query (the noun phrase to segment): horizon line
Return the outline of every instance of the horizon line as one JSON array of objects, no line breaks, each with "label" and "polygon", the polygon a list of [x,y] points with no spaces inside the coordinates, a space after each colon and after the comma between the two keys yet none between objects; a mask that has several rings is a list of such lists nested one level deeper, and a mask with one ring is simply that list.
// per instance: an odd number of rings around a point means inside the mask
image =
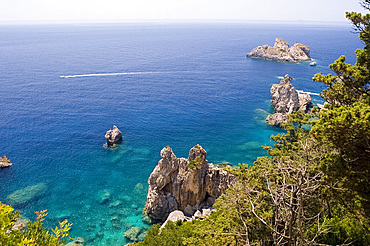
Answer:
[{"label": "horizon line", "polygon": [[117,20],[111,19],[113,20],[24,20],[20,21],[18,20],[0,21],[0,26],[28,25],[47,25],[70,24],[182,24],[191,23],[196,24],[219,23],[241,24],[245,23],[246,24],[250,23],[257,24],[298,24],[331,25],[341,25],[350,24],[349,21],[324,21],[302,20],[260,20],[238,19],[121,19]]}]

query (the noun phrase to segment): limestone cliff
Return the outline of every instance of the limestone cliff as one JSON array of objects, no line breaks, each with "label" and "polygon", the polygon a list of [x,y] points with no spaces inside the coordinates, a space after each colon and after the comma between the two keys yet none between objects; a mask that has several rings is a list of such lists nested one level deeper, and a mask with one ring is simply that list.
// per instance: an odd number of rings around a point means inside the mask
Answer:
[{"label": "limestone cliff", "polygon": [[280,82],[279,84],[273,84],[270,90],[272,100],[271,104],[274,108],[274,114],[267,117],[266,121],[273,125],[277,125],[278,126],[282,123],[288,123],[288,115],[296,111],[300,110],[307,113],[312,104],[310,95],[306,94],[301,94],[294,88],[290,82],[293,79],[287,74]]},{"label": "limestone cliff", "polygon": [[235,184],[238,178],[224,170],[209,164],[206,158],[206,151],[199,145],[195,145],[189,152],[189,158],[177,158],[169,146],[162,149],[160,154],[162,158],[151,174],[148,180],[149,186],[147,200],[144,211],[152,220],[159,221],[164,221],[172,211],[179,210],[190,216],[198,209],[206,208],[212,206],[216,198],[226,191],[227,188]]},{"label": "limestone cliff", "polygon": [[255,47],[251,52],[247,54],[247,57],[252,58],[256,58],[275,61],[282,62],[291,62],[296,63],[299,61],[311,61],[310,54],[310,48],[307,46],[299,43],[295,43],[291,48],[288,43],[282,39],[276,37],[275,43],[273,47],[266,45]]}]

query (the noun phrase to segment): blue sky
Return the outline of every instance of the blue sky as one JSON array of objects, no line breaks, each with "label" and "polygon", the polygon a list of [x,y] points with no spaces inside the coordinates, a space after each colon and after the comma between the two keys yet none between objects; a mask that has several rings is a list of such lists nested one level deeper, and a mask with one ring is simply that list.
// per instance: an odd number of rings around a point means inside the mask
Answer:
[{"label": "blue sky", "polygon": [[13,22],[21,22],[34,21],[39,22],[62,21],[93,21],[97,22],[114,21],[149,20],[212,20],[281,21],[304,21],[345,22],[345,11],[352,11],[363,12],[358,0],[246,0],[13,0],[12,0],[0,0],[0,23]]}]

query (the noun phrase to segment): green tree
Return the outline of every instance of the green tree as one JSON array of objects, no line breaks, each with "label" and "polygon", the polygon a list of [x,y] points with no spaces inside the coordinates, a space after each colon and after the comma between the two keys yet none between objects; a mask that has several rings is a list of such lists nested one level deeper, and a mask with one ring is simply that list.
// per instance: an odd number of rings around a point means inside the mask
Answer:
[{"label": "green tree", "polygon": [[71,224],[66,220],[62,222],[59,222],[59,228],[58,226],[52,229],[54,235],[49,232],[44,226],[42,222],[47,214],[46,210],[34,212],[37,214],[37,218],[35,222],[27,221],[21,221],[21,216],[19,212],[14,210],[11,206],[4,204],[0,203],[0,246],[8,246],[12,245],[23,246],[33,245],[56,246],[60,246],[64,244],[69,235],[69,232],[71,228]]},{"label": "green tree", "polygon": [[[370,14],[363,15],[359,13],[351,12],[347,12],[346,16],[352,23],[356,32],[358,32],[360,40],[364,43],[364,48],[355,50],[357,61],[353,66],[344,62],[346,57],[342,56],[329,66],[337,75],[329,75],[316,74],[313,80],[318,82],[322,82],[328,86],[321,94],[324,99],[329,103],[326,110],[322,110],[319,115],[319,119],[312,122],[312,129],[311,134],[319,141],[333,148],[330,158],[322,166],[326,176],[339,186],[341,190],[346,190],[342,194],[349,194],[357,199],[349,199],[343,198],[348,207],[356,207],[354,210],[366,230],[370,231],[370,226],[368,221],[370,217],[370,83]],[[366,9],[370,11],[370,1],[361,1],[362,6]],[[347,202],[352,201],[351,205]]]}]

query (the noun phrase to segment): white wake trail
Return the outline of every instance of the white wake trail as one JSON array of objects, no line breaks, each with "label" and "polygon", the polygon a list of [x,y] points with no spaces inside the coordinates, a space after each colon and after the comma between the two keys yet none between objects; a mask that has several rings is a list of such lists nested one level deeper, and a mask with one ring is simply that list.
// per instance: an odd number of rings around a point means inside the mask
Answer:
[{"label": "white wake trail", "polygon": [[307,92],[306,92],[302,90],[298,90],[296,91],[302,94],[306,94],[315,95],[319,96],[319,93]]},{"label": "white wake trail", "polygon": [[112,76],[129,75],[133,75],[150,74],[154,74],[167,73],[171,73],[169,72],[123,72],[121,73],[95,73],[87,74],[69,75],[63,75],[58,77],[63,78],[72,78],[87,77],[91,77],[108,76]]}]

